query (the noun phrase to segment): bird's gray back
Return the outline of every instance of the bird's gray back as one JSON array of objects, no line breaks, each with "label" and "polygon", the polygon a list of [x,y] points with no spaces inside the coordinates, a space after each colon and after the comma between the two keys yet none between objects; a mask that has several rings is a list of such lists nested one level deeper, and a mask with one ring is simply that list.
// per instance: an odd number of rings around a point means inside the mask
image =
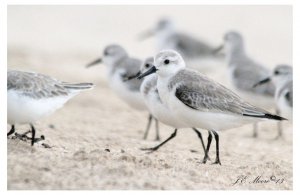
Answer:
[{"label": "bird's gray back", "polygon": [[95,86],[91,83],[73,83],[63,82],[56,79],[50,77],[46,75],[32,72],[27,72],[12,70],[7,72],[7,91],[12,90],[16,91],[20,94],[34,99],[38,99],[56,97],[67,96],[72,94],[74,95],[83,90],[90,89]]},{"label": "bird's gray back", "polygon": [[169,90],[173,90],[175,86],[175,95],[181,102],[190,107],[197,110],[207,112],[218,112],[234,114],[241,115],[246,114],[253,115],[260,115],[266,112],[265,110],[257,108],[242,100],[240,97],[230,90],[214,81],[203,75],[194,71],[185,69],[178,72],[170,81],[168,85]]},{"label": "bird's gray back", "polygon": [[255,87],[252,86],[271,75],[271,71],[259,64],[244,56],[240,57],[238,57],[232,61],[230,62],[229,67],[232,68],[232,75],[233,85],[237,88],[241,90],[253,92],[253,93],[260,94],[268,96],[274,96],[275,92],[275,87],[273,83],[269,83]]},{"label": "bird's gray back", "polygon": [[30,72],[25,72],[12,70],[7,72],[7,90],[13,90],[17,91],[21,94],[35,99],[47,98],[61,96],[67,96],[73,90],[69,87],[76,86],[76,84],[70,84],[63,82],[42,74]]},{"label": "bird's gray back", "polygon": [[174,49],[178,51],[180,53],[185,57],[189,58],[193,58],[201,56],[211,55],[212,53],[213,48],[206,43],[198,40],[185,34],[181,33],[175,33],[168,37],[168,38],[166,41],[174,44]]}]

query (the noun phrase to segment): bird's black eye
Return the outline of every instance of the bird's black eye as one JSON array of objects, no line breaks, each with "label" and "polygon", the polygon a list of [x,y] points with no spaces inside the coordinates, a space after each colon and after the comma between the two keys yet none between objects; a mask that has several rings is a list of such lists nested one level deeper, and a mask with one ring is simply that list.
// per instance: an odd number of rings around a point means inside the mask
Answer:
[{"label": "bird's black eye", "polygon": [[170,62],[167,58],[165,61],[164,59],[164,64],[169,64]]},{"label": "bird's black eye", "polygon": [[106,56],[110,54],[109,53],[106,49],[104,52],[105,57]]},{"label": "bird's black eye", "polygon": [[148,68],[151,66],[149,64],[145,64],[145,67]]},{"label": "bird's black eye", "polygon": [[277,70],[273,73],[276,75],[280,74],[281,73]]}]

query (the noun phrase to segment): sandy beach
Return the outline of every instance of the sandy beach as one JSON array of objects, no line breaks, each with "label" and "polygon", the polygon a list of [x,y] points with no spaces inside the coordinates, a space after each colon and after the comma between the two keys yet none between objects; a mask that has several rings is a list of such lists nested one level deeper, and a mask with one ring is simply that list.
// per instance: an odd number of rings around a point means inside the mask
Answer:
[{"label": "sandy beach", "polygon": [[[277,122],[263,122],[259,124],[259,136],[255,140],[252,136],[252,124],[220,132],[220,156],[222,165],[200,164],[204,155],[197,135],[190,129],[180,129],[176,138],[154,153],[148,154],[139,148],[156,146],[159,141],[154,141],[155,133],[153,125],[147,140],[142,139],[147,120],[148,113],[134,110],[115,95],[108,86],[104,64],[87,69],[83,65],[100,56],[103,48],[110,43],[118,43],[124,46],[132,56],[143,58],[155,54],[155,39],[140,42],[136,40],[136,34],[150,27],[162,16],[172,17],[178,24],[178,28],[217,46],[221,43],[223,34],[232,28],[238,30],[244,35],[248,54],[271,69],[280,63],[292,64],[292,8],[288,6],[120,6],[8,6],[8,68],[43,73],[64,81],[73,82],[93,82],[97,86],[92,90],[83,92],[65,104],[65,106],[50,116],[36,123],[37,136],[44,135],[47,139],[31,147],[29,142],[7,138],[7,190],[64,189],[122,190],[126,189],[139,190],[233,190],[289,190],[293,189],[293,125],[289,122],[284,122],[283,138],[275,139],[277,132]],[[206,74],[231,88],[226,72],[226,61],[218,63],[219,68]],[[160,124],[161,139],[166,139],[174,130],[170,127]],[[17,125],[17,132],[21,133],[29,130],[29,125]],[[210,153],[213,162],[215,156],[215,142],[213,142]],[[207,130],[202,130],[205,140],[207,142]],[[44,148],[43,143],[51,147]]]}]

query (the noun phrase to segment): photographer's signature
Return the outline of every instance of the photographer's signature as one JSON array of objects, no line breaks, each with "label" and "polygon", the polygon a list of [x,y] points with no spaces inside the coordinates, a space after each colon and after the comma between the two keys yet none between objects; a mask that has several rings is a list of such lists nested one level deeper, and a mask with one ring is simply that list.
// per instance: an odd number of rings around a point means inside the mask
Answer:
[{"label": "photographer's signature", "polygon": [[232,183],[232,185],[249,184],[271,184],[269,183],[277,184],[281,184],[285,181],[284,178],[279,178],[273,175],[266,177],[268,176],[263,176],[261,175],[252,177],[245,175],[239,175],[236,180]]}]

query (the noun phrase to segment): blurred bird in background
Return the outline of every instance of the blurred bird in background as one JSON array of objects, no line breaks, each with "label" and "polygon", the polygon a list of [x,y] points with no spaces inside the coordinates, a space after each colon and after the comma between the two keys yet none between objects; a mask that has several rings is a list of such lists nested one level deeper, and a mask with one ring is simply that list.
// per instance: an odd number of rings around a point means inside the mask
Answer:
[{"label": "blurred bird in background", "polygon": [[[275,93],[275,87],[273,83],[270,83],[253,88],[254,84],[267,77],[271,74],[271,70],[259,63],[249,57],[246,52],[244,42],[242,35],[238,32],[234,31],[229,31],[224,36],[224,43],[215,51],[220,53],[224,48],[225,52],[226,63],[228,64],[228,73],[229,79],[235,90],[239,95],[252,104],[265,109],[271,109],[275,108],[275,102],[273,97]],[[253,127],[253,137],[257,137],[257,123],[255,123]]]},{"label": "blurred bird in background", "polygon": [[[133,76],[139,71],[142,61],[138,59],[130,57],[124,48],[119,45],[113,44],[105,47],[102,57],[97,59],[90,63],[85,66],[88,68],[103,62],[107,67],[107,75],[108,83],[111,89],[124,101],[133,108],[137,110],[147,110],[144,100],[140,92],[140,87],[143,81],[144,80],[138,80],[136,79],[128,81],[129,78]],[[159,128],[157,119],[150,114],[149,113],[148,122],[144,135],[144,139],[146,139],[153,119],[155,120],[156,126],[156,140],[160,140],[159,133]]]},{"label": "blurred bird in background", "polygon": [[[254,86],[255,88],[262,85],[266,85],[271,82],[275,85],[276,89],[275,95],[274,97],[276,101],[277,111],[278,114],[286,118],[291,121],[293,121],[293,68],[288,65],[282,64],[276,66],[271,76],[260,81],[256,84]],[[282,135],[282,123],[278,121],[278,133],[277,138],[280,138]]]}]

